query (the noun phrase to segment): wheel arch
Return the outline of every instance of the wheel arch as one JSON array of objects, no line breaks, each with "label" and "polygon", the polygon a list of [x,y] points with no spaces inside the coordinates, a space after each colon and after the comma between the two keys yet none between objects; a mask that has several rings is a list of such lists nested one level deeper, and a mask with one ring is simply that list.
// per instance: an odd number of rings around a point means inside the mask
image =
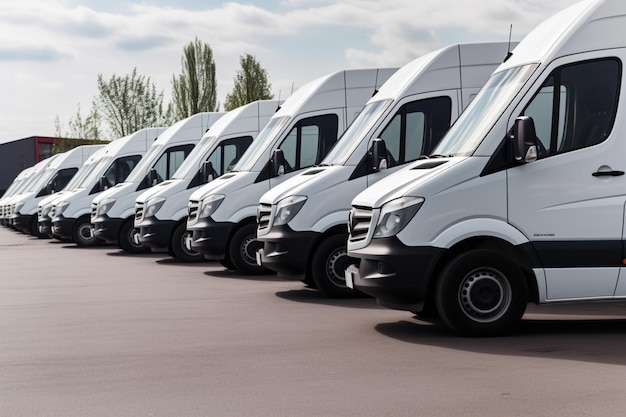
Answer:
[{"label": "wheel arch", "polygon": [[501,238],[486,235],[484,236],[475,236],[458,242],[444,252],[437,262],[433,270],[433,277],[428,284],[426,301],[426,305],[432,306],[435,288],[442,270],[451,260],[459,254],[474,249],[487,249],[501,253],[510,258],[519,266],[526,281],[528,289],[529,302],[539,302],[539,290],[537,280],[531,266],[536,262],[533,258],[535,255],[532,251],[524,250],[519,246],[516,246]]},{"label": "wheel arch", "polygon": [[347,224],[339,224],[332,227],[325,231],[316,238],[312,245],[310,254],[307,260],[306,270],[305,275],[306,278],[311,278],[312,264],[313,260],[313,256],[323,241],[327,239],[332,236],[340,234],[345,234],[347,240],[348,233]]}]

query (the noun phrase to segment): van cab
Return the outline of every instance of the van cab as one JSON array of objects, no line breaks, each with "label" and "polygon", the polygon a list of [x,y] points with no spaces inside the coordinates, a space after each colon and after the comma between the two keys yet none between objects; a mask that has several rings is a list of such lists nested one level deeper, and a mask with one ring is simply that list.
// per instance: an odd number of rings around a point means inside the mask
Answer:
[{"label": "van cab", "polygon": [[626,128],[624,69],[626,57],[626,3],[616,0],[587,0],[573,5],[545,21],[526,36],[494,74],[433,152],[441,157],[420,160],[363,191],[353,199],[349,222],[348,254],[356,260],[345,273],[348,285],[377,298],[381,305],[425,315],[437,314],[448,327],[462,335],[481,336],[510,332],[523,316],[528,302],[543,303],[617,300],[626,297],[625,252],[626,144],[622,137]]}]

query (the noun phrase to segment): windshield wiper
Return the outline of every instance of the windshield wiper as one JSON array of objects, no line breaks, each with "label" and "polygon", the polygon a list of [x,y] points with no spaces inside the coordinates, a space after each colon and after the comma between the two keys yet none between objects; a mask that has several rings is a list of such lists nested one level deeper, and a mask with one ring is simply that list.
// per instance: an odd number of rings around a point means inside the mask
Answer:
[{"label": "windshield wiper", "polygon": [[434,154],[429,156],[431,157],[429,158],[450,158],[455,156],[451,154],[444,155],[442,154]]}]

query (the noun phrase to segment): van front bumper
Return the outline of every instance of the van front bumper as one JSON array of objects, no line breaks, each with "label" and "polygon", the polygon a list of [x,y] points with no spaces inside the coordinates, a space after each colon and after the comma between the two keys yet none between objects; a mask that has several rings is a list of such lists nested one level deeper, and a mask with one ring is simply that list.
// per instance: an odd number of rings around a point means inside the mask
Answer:
[{"label": "van front bumper", "polygon": [[236,224],[228,222],[216,222],[210,219],[200,221],[194,225],[193,229],[187,231],[192,232],[191,249],[204,255],[206,259],[215,260],[220,260],[225,259],[229,241]]},{"label": "van front bumper", "polygon": [[347,252],[349,256],[357,258],[357,262],[349,267],[346,273],[351,275],[354,288],[377,299],[379,304],[388,308],[418,312],[422,311],[427,295],[429,285],[432,281],[435,266],[444,252],[444,249],[431,247],[408,247],[402,243],[395,237],[387,238],[373,239],[367,247]]},{"label": "van front bumper", "polygon": [[281,274],[290,275],[302,275],[306,273],[308,262],[314,243],[321,233],[309,231],[304,231],[296,232],[287,225],[282,225],[272,227],[269,233],[258,237],[257,239],[264,244],[263,249],[260,253],[261,257],[261,264],[266,267]]},{"label": "van front bumper", "polygon": [[62,216],[56,217],[52,220],[52,236],[60,240],[73,240],[73,230],[77,220],[76,218],[66,218]]},{"label": "van front bumper", "polygon": [[121,226],[124,220],[120,218],[111,218],[106,215],[99,216],[92,222],[94,227],[94,235],[98,238],[108,243],[117,243]]},{"label": "van front bumper", "polygon": [[169,249],[170,242],[170,238],[177,223],[175,220],[161,220],[154,218],[149,219],[145,219],[141,222],[142,224],[138,228],[139,232],[138,235],[139,243],[152,249],[155,251],[164,251]]},{"label": "van front bumper", "polygon": [[52,237],[52,229],[51,220],[47,217],[44,219],[39,219],[38,224],[38,229],[40,234],[47,236]]},{"label": "van front bumper", "polygon": [[25,215],[18,213],[11,218],[12,225],[17,229],[25,233],[30,233],[30,226],[33,219],[36,215]]}]

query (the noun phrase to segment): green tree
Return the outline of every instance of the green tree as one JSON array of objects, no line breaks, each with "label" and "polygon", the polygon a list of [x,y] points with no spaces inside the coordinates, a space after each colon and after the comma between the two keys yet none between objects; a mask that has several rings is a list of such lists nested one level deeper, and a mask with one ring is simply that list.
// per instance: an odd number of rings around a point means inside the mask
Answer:
[{"label": "green tree", "polygon": [[106,81],[100,73],[97,82],[99,94],[94,100],[94,106],[96,110],[108,124],[112,136],[117,138],[125,136],[143,128],[156,126],[164,123],[163,102],[163,92],[157,93],[156,87],[149,77],[137,74],[135,67],[131,74],[123,77],[113,74],[110,80]]},{"label": "green tree", "polygon": [[234,86],[232,91],[226,96],[224,104],[225,110],[229,111],[241,106],[257,100],[273,99],[274,95],[271,92],[271,85],[268,80],[268,72],[260,64],[255,57],[249,54],[245,54],[240,57],[240,63],[241,69],[237,71],[234,80]]},{"label": "green tree", "polygon": [[77,146],[88,144],[96,144],[107,143],[107,141],[101,139],[101,128],[100,130],[101,117],[94,106],[90,113],[84,118],[82,117],[80,103],[77,106],[77,110],[75,115],[71,117],[68,123],[69,128],[64,133],[58,114],[55,119],[55,134],[60,140],[53,145],[53,153],[57,153],[64,152]]},{"label": "green tree", "polygon": [[217,107],[217,95],[216,70],[212,49],[209,44],[201,41],[196,36],[195,41],[191,42],[184,47],[181,61],[182,67],[182,72],[178,77],[173,75],[172,84],[172,101],[168,109],[168,119],[173,122],[183,119],[200,112],[215,112]]}]

